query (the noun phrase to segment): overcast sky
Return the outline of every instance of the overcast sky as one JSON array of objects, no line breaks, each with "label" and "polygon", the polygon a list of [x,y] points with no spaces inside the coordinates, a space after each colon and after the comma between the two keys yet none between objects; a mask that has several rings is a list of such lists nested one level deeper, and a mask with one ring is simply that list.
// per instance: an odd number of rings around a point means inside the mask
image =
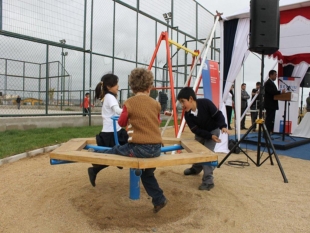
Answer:
[{"label": "overcast sky", "polygon": [[[4,8],[10,10],[4,11],[4,30],[8,27],[18,30],[14,32],[59,42],[59,39],[65,38],[68,44],[82,47],[82,39],[81,39],[83,19],[83,3],[76,6],[73,3],[82,1],[70,1],[62,6],[56,18],[52,7],[59,7],[51,4],[49,0],[41,0],[40,3],[43,10],[32,9],[31,1],[17,0],[13,1],[9,0],[5,0]],[[110,44],[113,35],[112,28],[105,25],[112,25],[112,11],[113,1],[96,1],[94,13],[96,17],[100,19],[94,22],[94,38],[93,51],[100,53],[104,52],[111,55],[112,47]],[[135,57],[135,43],[134,36],[128,36],[130,32],[135,34],[135,30],[128,30],[133,27],[123,26],[128,24],[135,25],[133,21],[135,13],[123,7],[117,7],[117,13],[116,26],[118,34],[116,38],[117,45],[115,47],[116,56],[127,58]],[[18,39],[4,38],[0,43],[12,45],[7,55],[12,59],[30,60],[21,57],[21,54],[34,54],[35,62],[41,63],[45,61],[45,45],[25,41],[21,42],[19,46],[15,46],[12,42]],[[241,10],[249,7],[250,0],[240,0],[236,1],[228,0],[195,0],[198,2],[212,13],[215,14],[217,10],[227,16],[232,15]],[[248,94],[255,86],[255,82],[260,81],[261,57],[259,54],[254,55],[250,54],[248,58],[245,62],[242,71],[242,81],[246,83]],[[82,72],[82,68],[81,63],[82,53],[66,49],[70,55],[66,57],[66,68],[73,77],[78,77]],[[112,59],[107,57],[103,59],[101,56],[93,56],[93,67],[99,67],[100,69],[93,68],[93,83],[104,73],[111,71],[112,63]],[[154,14],[160,13],[160,18],[162,18],[161,12],[165,12],[169,10],[170,4],[164,4],[165,0],[156,0],[156,8],[145,1],[141,1],[146,10]],[[150,44],[150,40],[146,40],[141,37],[139,43],[139,55],[140,62],[150,61],[150,56],[153,52],[153,46],[143,46],[144,43]],[[61,48],[51,46],[49,54],[51,61],[61,61]],[[127,82],[127,73],[123,76],[120,67],[127,70],[136,64],[125,64],[116,60],[116,72]],[[148,30],[147,25],[153,23],[148,19],[141,15],[139,35],[144,35],[145,31],[140,30]],[[276,61],[265,58],[264,78]],[[33,32],[28,29],[34,26],[34,22],[38,23],[37,28],[41,29]],[[61,27],[63,21],[70,22],[70,26]],[[162,31],[166,29],[164,25],[159,25],[158,31]],[[191,27],[192,22],[187,19],[185,25],[189,24],[190,29],[195,27]],[[50,21],[43,21],[42,18],[49,16]],[[151,30],[148,34],[154,37],[155,32]],[[19,23],[28,24],[22,27],[17,27]],[[15,5],[17,6],[17,13],[12,10]],[[71,10],[76,14],[65,14]],[[122,15],[126,15],[126,21],[122,20]],[[212,27],[206,21],[206,28]],[[75,86],[80,84],[75,82],[71,85]],[[27,11],[28,4],[31,8]],[[28,53],[22,53],[25,49]],[[61,1],[54,1],[60,4]],[[102,16],[105,20],[100,20]],[[86,81],[88,89],[88,79]],[[121,42],[125,39],[126,43]],[[16,66],[11,68],[15,70]],[[143,49],[147,47],[149,50]],[[126,55],[123,51],[127,51]],[[309,92],[309,89],[304,92]]]},{"label": "overcast sky", "polygon": [[228,0],[215,0],[217,1],[211,0],[195,0],[207,9],[212,13],[215,14],[216,12],[216,10],[225,15],[231,15],[240,10],[249,6],[249,0],[240,0],[236,1]]}]

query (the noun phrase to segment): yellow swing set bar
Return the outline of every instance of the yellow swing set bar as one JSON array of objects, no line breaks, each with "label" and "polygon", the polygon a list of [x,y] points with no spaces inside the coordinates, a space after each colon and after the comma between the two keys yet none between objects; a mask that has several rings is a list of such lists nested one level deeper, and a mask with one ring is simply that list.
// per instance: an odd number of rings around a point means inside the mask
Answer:
[{"label": "yellow swing set bar", "polygon": [[191,50],[178,43],[177,42],[170,39],[168,39],[169,43],[174,45],[178,47],[180,49],[182,49],[189,53],[190,53],[195,56],[196,56],[200,55],[198,53]]}]

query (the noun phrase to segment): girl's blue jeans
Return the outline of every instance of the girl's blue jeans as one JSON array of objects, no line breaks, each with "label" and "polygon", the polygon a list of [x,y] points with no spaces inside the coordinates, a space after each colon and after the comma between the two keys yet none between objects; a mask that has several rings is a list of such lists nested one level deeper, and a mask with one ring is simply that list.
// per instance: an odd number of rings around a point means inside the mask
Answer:
[{"label": "girl's blue jeans", "polygon": [[[115,154],[125,156],[141,158],[152,158],[160,156],[161,150],[161,144],[142,144],[128,143],[124,145],[117,145],[112,148],[108,150],[97,150],[98,153]],[[141,180],[144,187],[149,196],[151,196],[153,205],[156,206],[164,203],[166,199],[161,188],[159,186],[154,174],[155,168],[149,168],[142,171]]]}]

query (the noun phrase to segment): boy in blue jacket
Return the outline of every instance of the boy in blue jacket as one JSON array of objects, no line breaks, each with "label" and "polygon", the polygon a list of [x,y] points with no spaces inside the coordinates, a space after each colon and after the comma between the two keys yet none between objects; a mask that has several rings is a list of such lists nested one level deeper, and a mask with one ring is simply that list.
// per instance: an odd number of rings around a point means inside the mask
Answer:
[{"label": "boy in blue jacket", "polygon": [[[228,133],[227,124],[225,123],[225,119],[221,111],[208,99],[203,98],[198,100],[194,91],[191,87],[184,87],[178,94],[177,98],[185,112],[184,116],[187,124],[190,129],[195,135],[195,139],[212,151],[214,151],[216,143],[220,143],[221,141],[219,138],[220,130],[224,133]],[[214,181],[213,174],[214,166],[203,165],[199,164],[193,164],[191,168],[184,169],[184,175],[194,175],[199,174],[203,169],[204,173],[202,179],[202,183],[199,187],[199,190],[205,190],[210,191],[214,186]]]}]

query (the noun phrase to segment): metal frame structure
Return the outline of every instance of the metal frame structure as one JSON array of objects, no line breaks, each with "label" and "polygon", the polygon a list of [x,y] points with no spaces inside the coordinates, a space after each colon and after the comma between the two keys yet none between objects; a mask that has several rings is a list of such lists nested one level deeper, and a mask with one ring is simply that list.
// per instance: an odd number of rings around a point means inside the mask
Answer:
[{"label": "metal frame structure", "polygon": [[[80,27],[77,32],[80,39],[78,44],[70,39],[71,35],[69,30],[55,39],[52,31],[48,33],[52,38],[41,33],[32,35],[31,30],[20,30],[14,27],[14,23],[7,24],[6,20],[1,19],[3,15],[11,16],[7,13],[7,7],[12,3],[8,0],[0,0],[0,6],[3,10],[0,14],[0,37],[4,43],[0,50],[5,59],[17,59],[4,49],[13,43],[23,51],[21,55],[28,54],[28,56],[19,56],[18,60],[47,64],[58,59],[66,64],[66,69],[72,78],[72,89],[67,92],[82,91],[81,99],[88,91],[93,98],[93,91],[99,79],[104,73],[112,72],[120,76],[120,89],[124,90],[128,89],[126,80],[128,72],[138,66],[148,66],[147,54],[141,56],[141,51],[148,47],[148,52],[152,49],[158,37],[163,29],[169,30],[172,41],[176,39],[176,43],[195,51],[205,40],[199,38],[209,30],[208,26],[214,23],[214,15],[195,1],[187,0],[178,1],[174,0],[166,1],[161,4],[152,3],[155,7],[149,7],[150,2],[146,0],[127,1],[115,0],[110,2],[95,0],[81,0],[79,13],[75,16],[80,20]],[[123,16],[122,11],[130,12],[130,16],[134,15],[135,28],[133,33],[134,45],[132,49],[133,53],[126,57],[119,55],[121,43],[120,39],[121,31],[127,28],[121,24],[127,21]],[[181,53],[179,47],[175,50],[171,46],[169,54],[174,54],[171,58],[173,73],[176,77],[175,90],[182,85],[182,77],[186,78],[188,74],[187,65],[191,59],[187,57],[187,52]],[[98,50],[98,45],[94,42],[98,41],[98,23],[103,21],[98,19],[99,15],[94,11],[103,5],[109,14],[104,14],[111,28],[111,35],[105,34],[111,39],[105,48],[110,48],[102,51]],[[168,84],[168,76],[163,77],[167,68],[162,58],[163,54],[160,50],[160,56],[155,59],[153,68],[155,79],[155,86],[163,86]],[[49,94],[51,74],[47,65],[40,78],[44,94],[43,98],[44,102],[49,104]],[[192,23],[187,25],[183,23],[182,7],[186,10],[191,9],[188,13]],[[34,116],[53,115],[48,104],[45,104],[45,110],[43,114],[28,114]],[[144,35],[148,31],[154,37],[154,42],[149,39],[147,47],[141,42],[145,42]],[[214,60],[220,60],[217,54],[216,43],[214,43],[213,51],[208,56]],[[171,13],[168,20],[162,18],[162,14],[157,13],[162,10]],[[43,0],[41,5],[48,11],[50,1]],[[120,103],[128,97],[129,90],[121,95]],[[18,113],[9,112],[5,114],[0,114],[0,116],[18,116]],[[82,111],[68,113],[63,108],[64,114],[83,115]],[[64,94],[62,95],[61,107],[66,106]],[[71,29],[69,22],[63,21],[65,28]],[[108,61],[106,67],[102,69],[102,60]],[[6,95],[1,87],[1,75],[0,78],[0,92]],[[62,16],[70,20],[74,15]],[[43,54],[40,59],[33,54]],[[41,13],[40,7],[32,10],[38,10],[37,14]],[[20,15],[26,19],[30,14]],[[34,22],[30,27],[38,28]],[[79,73],[76,72],[75,68],[79,66]],[[143,25],[144,21],[148,21],[148,25]],[[60,92],[64,92],[64,84]],[[13,7],[20,7],[17,3]],[[63,13],[66,6],[64,5]],[[154,25],[153,29],[150,25]]]}]

